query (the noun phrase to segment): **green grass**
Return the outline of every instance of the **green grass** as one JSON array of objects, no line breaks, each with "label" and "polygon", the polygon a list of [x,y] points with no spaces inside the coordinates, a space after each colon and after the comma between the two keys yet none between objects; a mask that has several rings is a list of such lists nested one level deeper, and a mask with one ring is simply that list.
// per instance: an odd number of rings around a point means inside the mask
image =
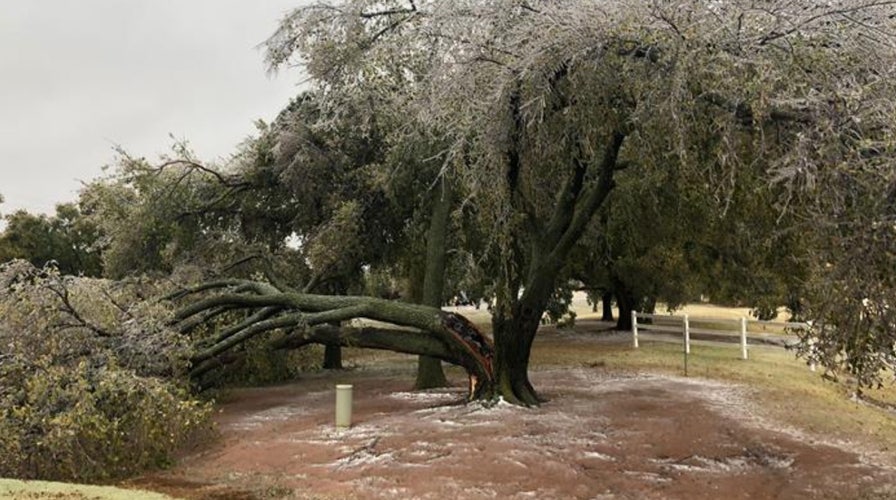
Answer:
[{"label": "green grass", "polygon": [[123,489],[107,486],[79,485],[64,483],[41,481],[25,481],[10,479],[0,479],[0,499],[33,499],[98,500],[169,500],[173,498],[162,494],[138,490]]}]

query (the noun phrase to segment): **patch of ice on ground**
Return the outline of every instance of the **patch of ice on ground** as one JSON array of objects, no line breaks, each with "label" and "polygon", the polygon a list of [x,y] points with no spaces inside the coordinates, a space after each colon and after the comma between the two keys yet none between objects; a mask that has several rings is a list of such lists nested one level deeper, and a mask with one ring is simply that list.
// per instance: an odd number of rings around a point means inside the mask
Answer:
[{"label": "patch of ice on ground", "polygon": [[629,470],[623,472],[623,474],[636,477],[642,479],[646,481],[657,483],[663,483],[670,482],[672,478],[665,477],[660,474],[651,472],[643,471],[627,471]]},{"label": "patch of ice on ground", "polygon": [[441,403],[460,402],[463,397],[463,392],[455,390],[449,391],[441,390],[439,391],[398,392],[394,392],[388,395],[390,398],[408,401],[426,403]]},{"label": "patch of ice on ground", "polygon": [[352,468],[373,465],[379,465],[394,462],[394,457],[392,452],[376,453],[365,449],[361,451],[350,454],[339,459],[331,463],[331,467],[338,469]]},{"label": "patch of ice on ground", "polygon": [[447,416],[448,421],[470,425],[481,425],[498,422],[494,420],[484,420],[483,416],[491,419],[512,413],[519,413],[537,411],[508,403],[502,397],[496,401],[482,402],[476,401],[465,404],[438,406],[416,410],[412,414],[438,419],[441,424]]},{"label": "patch of ice on ground", "polygon": [[616,458],[612,456],[602,453],[594,451],[587,451],[583,453],[583,458],[590,458],[597,459],[605,461],[615,462]]},{"label": "patch of ice on ground", "polygon": [[438,418],[437,421],[439,426],[458,427],[464,427],[468,426],[468,423],[462,422],[455,420],[444,418]]},{"label": "patch of ice on ground", "polygon": [[301,436],[310,434],[306,441],[311,442],[312,440],[326,444],[332,444],[339,443],[349,440],[360,440],[390,436],[395,433],[382,426],[367,424],[358,424],[345,429],[336,428],[330,425],[322,425],[313,430],[309,434],[301,433],[296,435],[296,440],[301,439]]},{"label": "patch of ice on ground", "polygon": [[[564,370],[564,376],[571,376],[592,394],[629,391],[640,388],[657,388],[665,390],[674,390],[667,384],[672,381],[682,393],[701,401],[721,415],[754,429],[777,432],[801,442],[829,446],[857,454],[862,464],[890,470],[896,470],[896,466],[892,465],[893,455],[885,452],[876,452],[856,443],[827,436],[812,435],[795,427],[783,424],[764,415],[761,408],[753,399],[754,389],[738,384],[697,377],[686,377],[651,373],[611,374],[585,369]],[[575,392],[582,392],[581,387]]]},{"label": "patch of ice on ground", "polygon": [[369,475],[350,481],[353,491],[360,494],[360,498],[414,498],[411,491],[407,488],[396,486],[393,481],[388,479],[377,476]]},{"label": "patch of ice on ground", "polygon": [[762,409],[751,397],[755,391],[745,386],[706,379],[674,376],[654,376],[659,380],[669,380],[681,383],[687,388],[688,394],[705,401],[722,415],[754,429],[777,432],[803,443],[828,446],[856,454],[861,464],[896,471],[896,466],[892,465],[893,454],[875,452],[855,442],[848,441],[829,436],[821,436],[810,434],[805,431],[769,418],[762,413]]},{"label": "patch of ice on ground", "polygon": [[651,459],[650,461],[664,468],[684,472],[712,472],[727,473],[743,471],[750,469],[757,468],[788,469],[794,462],[794,458],[765,453],[748,452],[744,455],[719,458],[713,458],[696,455],[679,460],[669,459]]},{"label": "patch of ice on ground", "polygon": [[295,405],[287,405],[285,406],[279,406],[267,409],[257,413],[251,414],[239,420],[228,425],[228,428],[236,430],[251,430],[259,428],[268,423],[276,421],[285,421],[295,416],[307,414],[307,410],[303,406]]},{"label": "patch of ice on ground", "polygon": [[532,410],[507,402],[503,397],[499,397],[495,402],[474,402],[467,405],[470,409],[466,414],[487,415],[499,415],[511,413],[516,413],[527,412]]}]

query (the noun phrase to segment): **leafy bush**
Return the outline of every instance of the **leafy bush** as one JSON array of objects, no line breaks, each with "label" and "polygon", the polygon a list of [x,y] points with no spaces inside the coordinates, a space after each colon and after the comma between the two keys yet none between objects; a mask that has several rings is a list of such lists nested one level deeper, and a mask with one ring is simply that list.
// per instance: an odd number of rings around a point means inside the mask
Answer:
[{"label": "leafy bush", "polygon": [[189,339],[166,326],[170,315],[164,304],[145,298],[159,295],[158,285],[147,280],[113,281],[62,276],[53,268],[38,269],[23,261],[14,261],[0,266],[0,397],[0,476],[36,479],[91,481],[109,479],[168,462],[173,452],[208,429],[210,408],[190,396],[186,372],[191,351]]},{"label": "leafy bush", "polygon": [[16,372],[21,382],[0,400],[0,452],[5,456],[0,465],[0,476],[7,477],[91,481],[120,477],[146,468],[165,465],[170,461],[171,452],[194,437],[197,431],[206,429],[209,410],[205,405],[190,399],[185,392],[160,379],[138,376],[132,371],[112,366],[97,367],[84,360],[74,368],[50,364],[46,357],[37,363],[18,361],[4,366],[4,379]]},{"label": "leafy bush", "polygon": [[222,388],[238,386],[253,386],[273,384],[293,380],[301,373],[321,368],[323,356],[323,347],[318,345],[309,345],[293,350],[272,350],[268,348],[267,338],[255,338],[247,341],[235,348],[230,353],[239,359],[225,369],[214,373],[203,383],[206,388]]}]

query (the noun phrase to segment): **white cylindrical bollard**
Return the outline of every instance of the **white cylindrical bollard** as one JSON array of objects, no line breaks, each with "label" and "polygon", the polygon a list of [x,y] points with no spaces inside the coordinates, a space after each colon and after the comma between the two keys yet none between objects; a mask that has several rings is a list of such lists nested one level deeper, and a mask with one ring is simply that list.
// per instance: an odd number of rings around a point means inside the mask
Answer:
[{"label": "white cylindrical bollard", "polygon": [[747,319],[742,317],[740,327],[741,340],[742,360],[748,360],[747,341]]},{"label": "white cylindrical bollard", "polygon": [[634,311],[632,311],[632,322],[633,344],[633,348],[639,348],[638,338],[638,334],[637,313]]},{"label": "white cylindrical bollard", "polygon": [[690,354],[690,334],[689,319],[688,315],[684,315],[683,321],[684,335],[684,343],[685,353]]},{"label": "white cylindrical bollard", "polygon": [[346,384],[338,384],[336,388],[335,424],[337,428],[348,428],[351,426],[352,412],[352,396],[353,386]]}]

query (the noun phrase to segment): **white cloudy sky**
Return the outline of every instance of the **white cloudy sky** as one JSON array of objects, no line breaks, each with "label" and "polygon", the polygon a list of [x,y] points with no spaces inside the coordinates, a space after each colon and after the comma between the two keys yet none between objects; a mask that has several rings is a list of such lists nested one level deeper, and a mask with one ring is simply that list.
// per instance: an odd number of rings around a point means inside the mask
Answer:
[{"label": "white cloudy sky", "polygon": [[286,12],[303,1],[297,0],[0,0],[0,193],[5,198],[0,213],[7,214],[19,208],[50,213],[57,202],[75,200],[80,183],[101,175],[101,167],[113,159],[112,146],[117,144],[136,155],[154,158],[171,146],[169,134],[188,140],[202,158],[209,160],[228,155],[238,142],[253,132],[254,119],[271,120],[297,91],[303,75],[296,68],[267,76],[259,43],[263,42]]}]

